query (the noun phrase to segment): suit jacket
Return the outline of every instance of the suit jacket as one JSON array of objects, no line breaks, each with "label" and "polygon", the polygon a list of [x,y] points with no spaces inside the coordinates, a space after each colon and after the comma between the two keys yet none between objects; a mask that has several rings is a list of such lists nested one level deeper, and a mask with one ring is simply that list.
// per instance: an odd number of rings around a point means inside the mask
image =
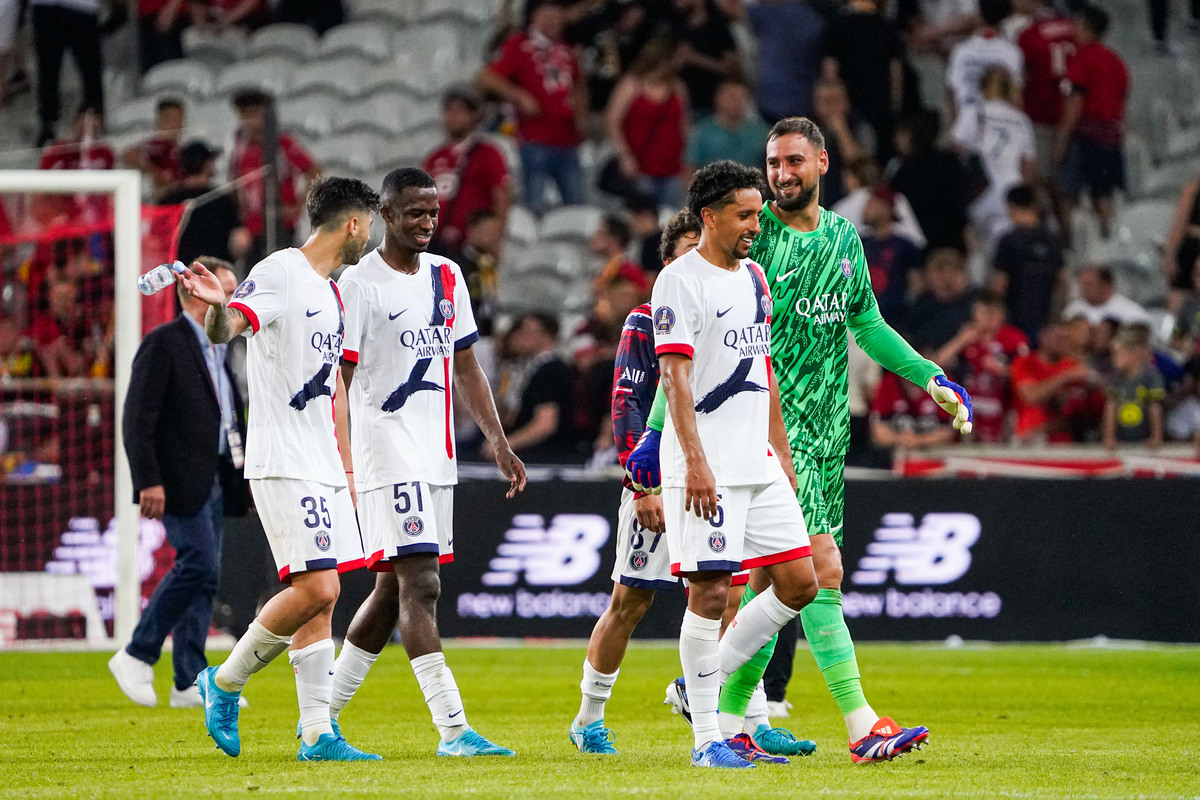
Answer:
[{"label": "suit jacket", "polygon": [[[240,469],[235,470],[227,458],[218,457],[219,436],[223,434],[216,392],[199,342],[191,324],[182,316],[155,328],[143,340],[135,356],[124,409],[123,443],[130,463],[136,504],[142,489],[161,484],[165,490],[165,513],[180,516],[196,516],[209,498],[215,477],[220,470],[226,515],[245,515],[249,503],[248,490]],[[237,426],[245,439],[244,404],[227,363],[223,368],[232,388]]]}]

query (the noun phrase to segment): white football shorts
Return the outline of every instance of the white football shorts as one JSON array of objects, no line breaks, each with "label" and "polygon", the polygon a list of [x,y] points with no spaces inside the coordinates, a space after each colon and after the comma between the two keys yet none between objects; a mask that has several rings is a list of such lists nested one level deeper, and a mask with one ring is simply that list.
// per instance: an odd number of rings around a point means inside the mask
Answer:
[{"label": "white football shorts", "polygon": [[442,486],[415,481],[396,484],[360,493],[358,497],[358,511],[367,565],[372,571],[387,572],[392,570],[391,558],[422,553],[436,554],[441,565],[453,561],[453,504],[454,486]]},{"label": "white football shorts", "polygon": [[276,563],[280,579],[286,582],[297,573],[335,568],[340,572],[361,568],[364,564],[363,550],[353,505],[348,490],[310,481],[280,478],[250,480],[252,496]]},{"label": "white football shorts", "polygon": [[671,575],[670,557],[665,535],[652,533],[641,526],[636,519],[634,491],[623,487],[618,514],[618,523],[616,533],[616,560],[612,574],[612,581],[634,588],[651,590],[674,589],[679,586],[679,581]]}]

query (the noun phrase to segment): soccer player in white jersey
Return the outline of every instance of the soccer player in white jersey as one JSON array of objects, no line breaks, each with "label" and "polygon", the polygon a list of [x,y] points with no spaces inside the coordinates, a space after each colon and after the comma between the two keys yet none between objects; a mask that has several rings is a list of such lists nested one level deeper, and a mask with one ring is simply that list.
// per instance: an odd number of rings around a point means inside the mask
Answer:
[{"label": "soccer player in white jersey", "polygon": [[354,483],[358,492],[358,510],[369,569],[379,572],[374,590],[355,614],[336,664],[331,714],[336,721],[397,626],[441,740],[436,751],[439,756],[513,755],[513,751],[493,744],[469,727],[455,679],[445,662],[436,620],[436,605],[440,590],[439,564],[453,561],[453,493],[457,478],[452,392],[456,390],[497,455],[495,461],[510,484],[508,498],[525,487],[525,467],[507,444],[489,386],[471,347],[479,337],[464,276],[454,261],[425,252],[438,223],[438,194],[433,177],[418,168],[400,168],[388,174],[383,181],[381,214],[386,226],[383,244],[342,275],[339,281],[348,316],[342,373],[350,394]]},{"label": "soccer player in white jersey", "polygon": [[356,263],[367,247],[372,212],[378,208],[379,196],[360,180],[329,178],[314,183],[306,202],[313,233],[302,247],[277,251],[256,265],[228,303],[217,278],[201,265],[180,277],[187,291],[211,305],[205,319],[209,340],[220,344],[245,331],[251,334],[247,358],[250,404],[245,455],[245,472],[285,590],[268,601],[223,664],[204,670],[196,680],[205,704],[205,724],[216,745],[229,756],[239,755],[238,698],[248,679],[291,646],[289,659],[295,672],[303,741],[298,754],[300,760],[331,761],[376,760],[379,756],[357,750],[331,729],[329,707],[335,665],[330,619],[339,591],[339,569],[362,567],[363,554],[347,486],[342,450],[348,449],[344,430],[335,431],[335,399],[344,397],[339,372],[346,322],[342,300],[330,275],[339,266]]},{"label": "soccer player in white jersey", "polygon": [[[688,188],[688,207],[704,223],[699,246],[665,268],[656,281],[651,301],[655,342],[668,408],[660,452],[666,530],[673,574],[689,580],[688,608],[681,627],[680,654],[689,695],[694,736],[693,765],[704,767],[752,768],[756,765],[736,754],[723,737],[716,708],[722,679],[739,668],[814,597],[818,589],[803,516],[795,495],[796,481],[776,383],[770,363],[771,300],[763,271],[746,257],[759,227],[765,183],[759,171],[724,160],[699,169]],[[771,577],[772,587],[741,608],[722,637],[719,632],[734,571],[760,567]]]}]

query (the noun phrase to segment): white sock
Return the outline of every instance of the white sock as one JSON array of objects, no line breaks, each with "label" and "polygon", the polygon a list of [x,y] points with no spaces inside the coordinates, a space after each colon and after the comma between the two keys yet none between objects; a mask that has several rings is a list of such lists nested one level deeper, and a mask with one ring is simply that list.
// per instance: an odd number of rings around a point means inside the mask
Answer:
[{"label": "white sock", "polygon": [[336,720],[341,712],[364,681],[369,670],[378,656],[354,645],[346,639],[335,663],[330,710],[331,719]]},{"label": "white sock", "polygon": [[468,726],[459,691],[452,674],[445,664],[445,658],[443,652],[434,652],[411,660],[411,665],[443,742],[450,742],[462,733]]},{"label": "white sock", "polygon": [[295,674],[297,694],[299,704],[301,729],[304,744],[313,745],[322,734],[333,734],[329,710],[334,672],[334,655],[335,647],[332,639],[325,639],[290,653],[289,658]]},{"label": "white sock", "polygon": [[770,727],[770,723],[767,708],[767,700],[763,684],[761,680],[752,694],[747,710],[745,720],[745,730],[752,734],[762,726]]},{"label": "white sock", "polygon": [[732,714],[718,712],[718,725],[722,738],[727,740],[743,732],[743,720]]},{"label": "white sock", "polygon": [[717,707],[721,681],[718,642],[720,631],[720,620],[708,620],[688,610],[685,611],[680,634],[680,655],[692,718],[695,746],[698,749],[722,738],[718,720]]},{"label": "white sock", "polygon": [[720,640],[720,668],[724,675],[732,674],[758,652],[782,627],[799,613],[782,603],[777,597],[772,586],[755,597],[739,610]]},{"label": "white sock", "polygon": [[874,725],[880,718],[869,705],[867,705],[853,711],[844,716],[850,742],[856,742],[869,734]]},{"label": "white sock", "polygon": [[611,697],[612,690],[619,673],[619,669],[610,674],[600,673],[585,659],[581,684],[582,700],[580,709],[575,721],[576,725],[581,728],[604,719],[606,701]]},{"label": "white sock", "polygon": [[277,636],[268,630],[256,620],[250,623],[245,634],[236,644],[230,655],[220,667],[215,675],[215,682],[220,689],[230,692],[240,692],[251,675],[259,671],[288,648],[292,638]]}]

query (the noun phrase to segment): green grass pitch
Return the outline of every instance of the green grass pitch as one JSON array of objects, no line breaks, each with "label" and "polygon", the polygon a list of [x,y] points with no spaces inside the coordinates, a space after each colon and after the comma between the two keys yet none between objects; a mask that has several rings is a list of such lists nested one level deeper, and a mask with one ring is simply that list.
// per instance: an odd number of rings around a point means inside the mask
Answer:
[{"label": "green grass pitch", "polygon": [[245,693],[252,706],[241,714],[242,756],[223,756],[204,734],[201,711],[167,709],[169,656],[157,668],[160,709],[143,709],[125,700],[106,671],[107,654],[0,654],[0,798],[372,797],[473,798],[788,798],[1127,798],[1200,797],[1200,651],[1193,649],[1108,650],[1029,646],[947,649],[930,646],[864,645],[859,650],[867,693],[877,711],[933,730],[927,749],[889,764],[855,767],[848,760],[843,726],[811,660],[801,651],[789,696],[796,707],[786,725],[819,743],[817,754],[789,765],[729,773],[689,767],[690,731],[662,705],[664,687],[680,669],[673,647],[633,646],[607,711],[620,757],[579,756],[565,732],[577,708],[582,647],[450,648],[448,654],[474,728],[519,752],[515,759],[436,759],[436,736],[402,648],[388,647],[340,722],[351,743],[383,754],[385,761],[371,764],[297,764],[295,684],[284,658],[254,678]]}]

